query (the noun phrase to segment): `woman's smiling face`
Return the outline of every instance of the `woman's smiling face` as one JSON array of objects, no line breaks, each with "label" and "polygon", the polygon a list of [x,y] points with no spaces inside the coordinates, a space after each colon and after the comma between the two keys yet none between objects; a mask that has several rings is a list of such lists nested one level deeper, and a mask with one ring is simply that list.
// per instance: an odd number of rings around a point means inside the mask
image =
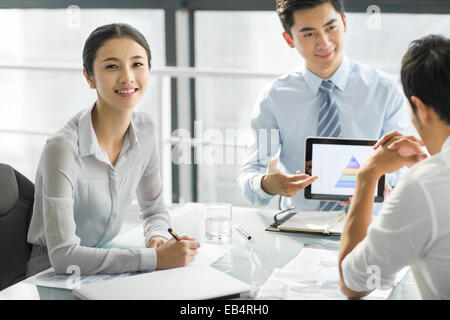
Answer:
[{"label": "woman's smiling face", "polygon": [[131,38],[127,37],[121,37],[108,40],[98,49],[93,65],[93,75],[88,75],[84,73],[91,88],[96,89],[98,98],[98,102],[122,111],[126,111],[135,107],[145,94],[147,88],[149,77],[149,69],[147,53],[143,47]]}]

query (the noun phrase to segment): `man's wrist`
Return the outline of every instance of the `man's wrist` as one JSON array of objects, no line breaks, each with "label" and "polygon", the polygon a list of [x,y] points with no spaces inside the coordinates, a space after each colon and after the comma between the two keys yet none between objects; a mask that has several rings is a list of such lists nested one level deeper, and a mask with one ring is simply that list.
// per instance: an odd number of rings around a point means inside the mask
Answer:
[{"label": "man's wrist", "polygon": [[360,169],[357,175],[359,180],[363,180],[369,182],[377,182],[383,174],[377,170],[377,167],[373,165],[367,165],[369,166],[365,166]]},{"label": "man's wrist", "polygon": [[269,190],[268,190],[267,186],[270,184],[270,180],[268,183],[269,176],[268,175],[264,175],[261,180],[261,189],[265,192],[270,195],[275,195],[274,193]]}]

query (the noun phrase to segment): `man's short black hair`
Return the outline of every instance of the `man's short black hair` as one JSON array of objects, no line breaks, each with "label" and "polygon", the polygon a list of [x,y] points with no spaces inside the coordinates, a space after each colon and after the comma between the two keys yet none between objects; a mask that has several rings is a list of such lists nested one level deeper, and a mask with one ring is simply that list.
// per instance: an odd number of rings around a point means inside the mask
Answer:
[{"label": "man's short black hair", "polygon": [[328,2],[332,4],[336,11],[340,13],[342,17],[344,14],[344,5],[343,0],[276,0],[276,9],[281,21],[282,25],[284,29],[288,35],[292,36],[290,29],[294,23],[293,15],[294,11],[313,8]]},{"label": "man's short black hair", "polygon": [[404,92],[410,103],[415,114],[418,110],[411,100],[411,96],[416,96],[433,109],[445,123],[450,124],[450,40],[440,35],[430,35],[414,41],[410,44],[409,48],[402,61],[401,78]]}]

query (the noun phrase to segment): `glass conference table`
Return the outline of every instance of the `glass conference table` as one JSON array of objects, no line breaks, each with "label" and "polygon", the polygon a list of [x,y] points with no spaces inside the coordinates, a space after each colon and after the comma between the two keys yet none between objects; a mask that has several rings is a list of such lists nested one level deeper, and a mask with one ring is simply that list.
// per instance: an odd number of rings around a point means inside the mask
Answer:
[{"label": "glass conference table", "polygon": [[[265,209],[238,207],[233,207],[233,224],[241,227],[251,235],[252,239],[248,240],[233,228],[232,243],[227,245],[227,253],[215,262],[211,266],[251,285],[254,293],[268,280],[274,269],[283,267],[300,253],[303,247],[311,247],[338,251],[339,237],[334,236],[329,237],[306,234],[298,234],[273,232],[265,231],[265,228],[273,222],[273,216],[278,211],[271,209]],[[189,203],[175,207],[170,210],[173,228],[180,235],[191,235],[201,242],[206,242],[204,234],[203,205],[196,203]],[[73,295],[71,290],[65,289],[44,287],[22,281],[0,292],[0,299],[40,299],[44,300],[69,299],[79,299]],[[415,300],[421,298],[411,271],[409,270],[402,280],[392,291],[388,299],[401,300]],[[124,224],[120,234],[104,247],[127,247],[127,243],[136,243],[141,236],[143,242],[142,227],[137,219],[132,223]],[[137,206],[133,206],[132,210],[137,217]]]}]

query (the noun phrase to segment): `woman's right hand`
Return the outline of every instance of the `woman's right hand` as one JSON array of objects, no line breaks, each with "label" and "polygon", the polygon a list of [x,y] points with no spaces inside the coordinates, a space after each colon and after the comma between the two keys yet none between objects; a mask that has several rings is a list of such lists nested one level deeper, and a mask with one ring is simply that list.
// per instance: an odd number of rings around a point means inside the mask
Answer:
[{"label": "woman's right hand", "polygon": [[186,266],[194,260],[197,254],[197,250],[200,246],[199,242],[195,241],[196,239],[186,236],[182,236],[180,242],[173,238],[168,241],[156,249],[157,259],[157,263],[156,270],[173,268]]}]

